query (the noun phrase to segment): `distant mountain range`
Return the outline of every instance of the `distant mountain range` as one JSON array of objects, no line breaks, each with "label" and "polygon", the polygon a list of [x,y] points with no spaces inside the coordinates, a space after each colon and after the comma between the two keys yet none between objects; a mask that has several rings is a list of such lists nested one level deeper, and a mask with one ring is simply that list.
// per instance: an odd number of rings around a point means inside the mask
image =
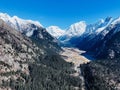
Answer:
[{"label": "distant mountain range", "polygon": [[[58,38],[58,39],[61,43],[62,46],[71,47],[76,47],[83,50],[89,51],[96,52],[96,56],[98,57],[98,56],[102,58],[102,57],[106,58],[104,57],[114,58],[114,57],[119,55],[119,51],[114,51],[119,49],[120,48],[114,49],[112,48],[114,48],[113,46],[110,50],[110,46],[108,49],[107,43],[110,42],[110,40],[114,37],[115,41],[117,39],[115,39],[116,33],[117,35],[120,31],[120,17],[114,19],[111,17],[107,17],[106,19],[102,19],[97,22],[96,23],[87,25],[84,21],[81,21],[77,23],[73,24],[67,29],[65,30],[64,34],[57,36],[58,35],[53,35]],[[116,47],[119,47],[119,41],[118,43],[117,41],[118,45],[117,43],[118,46],[114,46]],[[106,50],[107,49],[106,53],[104,50],[104,49]],[[113,43],[114,41],[112,42],[111,43],[111,44]],[[47,30],[48,32],[50,31],[48,30]],[[61,30],[60,28],[59,30]],[[117,38],[119,38],[118,36]]]},{"label": "distant mountain range", "polygon": [[[104,20],[102,19],[97,22],[96,23],[87,25],[85,21],[81,21],[73,24],[68,28],[66,29],[64,33],[60,36],[61,35],[57,36],[58,35],[53,35],[56,36],[58,38],[59,37],[59,40],[63,42],[65,43],[63,44],[68,43],[69,43],[69,42],[72,38],[81,37],[79,36],[84,37],[91,34],[98,34],[104,30],[113,20],[111,17],[108,17]],[[47,31],[52,34],[56,34],[54,33],[51,33],[51,32],[48,28]],[[55,33],[55,30],[56,32],[58,31],[53,28]],[[60,27],[59,30],[61,30]]]}]

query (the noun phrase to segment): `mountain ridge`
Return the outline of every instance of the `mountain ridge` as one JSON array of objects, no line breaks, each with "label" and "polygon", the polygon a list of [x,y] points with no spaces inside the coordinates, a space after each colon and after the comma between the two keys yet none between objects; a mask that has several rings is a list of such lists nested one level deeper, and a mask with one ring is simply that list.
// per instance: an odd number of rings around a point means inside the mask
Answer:
[{"label": "mountain ridge", "polygon": [[44,27],[37,21],[27,20],[19,18],[20,17],[14,16],[12,17],[5,13],[0,13],[0,19],[2,19],[4,21],[10,26],[15,29],[20,31],[20,32],[24,33],[28,36],[31,36],[33,31],[37,29],[37,27]]}]

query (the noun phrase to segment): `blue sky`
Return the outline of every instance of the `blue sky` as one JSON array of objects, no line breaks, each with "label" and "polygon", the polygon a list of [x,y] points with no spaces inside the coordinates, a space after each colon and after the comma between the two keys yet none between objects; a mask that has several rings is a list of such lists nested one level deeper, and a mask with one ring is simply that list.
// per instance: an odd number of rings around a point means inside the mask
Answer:
[{"label": "blue sky", "polygon": [[89,23],[93,23],[102,18],[104,18],[108,16],[116,17],[120,16],[120,0],[0,0],[0,12],[7,13],[12,16],[15,15],[16,15],[22,18],[27,19],[37,20],[46,27],[51,25],[55,25],[59,26],[64,29],[65,28],[66,28],[73,23],[83,20],[87,22],[89,25]]}]

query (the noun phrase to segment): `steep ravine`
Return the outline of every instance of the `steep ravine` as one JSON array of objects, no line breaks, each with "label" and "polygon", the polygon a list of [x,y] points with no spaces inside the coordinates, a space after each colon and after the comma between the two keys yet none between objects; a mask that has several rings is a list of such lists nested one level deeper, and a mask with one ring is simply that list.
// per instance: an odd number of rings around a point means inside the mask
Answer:
[{"label": "steep ravine", "polygon": [[[62,49],[65,51],[61,52],[62,57],[68,62],[72,62],[74,65],[74,70],[77,71],[73,74],[71,75],[75,76],[79,76],[80,80],[81,78],[82,84],[82,88],[80,90],[85,90],[85,81],[83,76],[82,75],[81,68],[80,70],[80,65],[83,64],[90,62],[90,60],[89,60],[81,54],[85,53],[85,51],[81,51],[75,48],[64,48]],[[79,90],[80,89],[78,87],[74,87],[77,89],[75,90]]]}]

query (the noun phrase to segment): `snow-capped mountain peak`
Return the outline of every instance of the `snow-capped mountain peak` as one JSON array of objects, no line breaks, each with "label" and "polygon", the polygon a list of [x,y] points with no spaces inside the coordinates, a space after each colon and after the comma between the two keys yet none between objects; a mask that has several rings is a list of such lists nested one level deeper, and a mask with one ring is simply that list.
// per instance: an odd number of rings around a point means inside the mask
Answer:
[{"label": "snow-capped mountain peak", "polygon": [[97,22],[96,23],[87,25],[87,27],[85,33],[86,34],[93,34],[91,33],[97,34],[101,33],[106,27],[109,27],[107,26],[111,24],[110,23],[114,20],[110,17],[105,18],[107,19],[101,19]]},{"label": "snow-capped mountain peak", "polygon": [[10,16],[6,13],[0,13],[0,17],[6,18],[10,18]]},{"label": "snow-capped mountain peak", "polygon": [[105,21],[101,23],[101,24],[96,31],[96,33],[100,33],[102,31],[107,27],[110,25],[113,20],[113,18],[112,17],[108,17],[104,20]]},{"label": "snow-capped mountain peak", "polygon": [[6,13],[0,13],[0,18],[7,22],[9,22],[16,23],[17,21],[21,24],[22,23],[32,23],[38,26],[42,27],[42,23],[41,25],[40,22],[31,20],[26,20],[22,19],[17,16],[13,16],[13,17],[10,16]]},{"label": "snow-capped mountain peak", "polygon": [[58,38],[65,33],[65,31],[61,29],[57,26],[51,26],[47,28],[46,28],[49,33],[53,36],[57,38]]},{"label": "snow-capped mountain peak", "polygon": [[67,29],[66,34],[66,35],[71,36],[79,36],[83,34],[85,32],[86,28],[87,25],[86,25],[85,21],[81,21],[73,24]]},{"label": "snow-capped mountain peak", "polygon": [[14,17],[10,17],[14,20],[12,21],[18,21],[20,24],[25,23],[23,24],[27,23],[25,24],[32,24],[30,23],[37,25],[39,27],[43,27],[41,23],[40,25],[40,22],[31,20],[25,20],[20,18],[16,16],[12,16]]},{"label": "snow-capped mountain peak", "polygon": [[5,13],[0,13],[0,19],[2,19],[4,21],[10,26],[15,29],[20,31],[20,32],[24,33],[28,36],[31,36],[33,31],[37,29],[37,27],[43,27],[38,21],[26,20],[20,18],[16,16],[14,16],[12,17]]}]

